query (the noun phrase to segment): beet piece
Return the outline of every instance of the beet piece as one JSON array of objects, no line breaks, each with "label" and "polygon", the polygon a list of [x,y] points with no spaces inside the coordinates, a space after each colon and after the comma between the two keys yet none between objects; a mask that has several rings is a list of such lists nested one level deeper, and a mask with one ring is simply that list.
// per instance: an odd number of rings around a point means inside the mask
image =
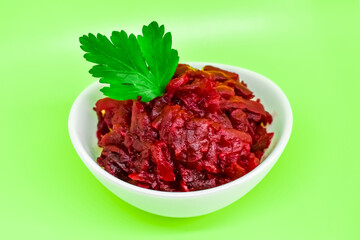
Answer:
[{"label": "beet piece", "polygon": [[236,162],[232,162],[229,166],[225,167],[224,171],[226,174],[228,176],[233,180],[238,178],[242,176],[246,173],[246,170],[242,167]]},{"label": "beet piece", "polygon": [[260,164],[260,162],[258,158],[254,155],[253,154],[249,157],[248,168],[248,172],[252,170]]},{"label": "beet piece", "polygon": [[229,99],[230,97],[235,95],[235,93],[234,88],[228,86],[224,84],[221,84],[220,82],[216,88],[216,90],[220,96],[226,99]]},{"label": "beet piece", "polygon": [[170,155],[166,144],[163,142],[158,141],[153,144],[150,149],[153,162],[156,164],[157,169],[157,173],[160,179],[166,181],[175,181],[175,175],[173,171],[173,165],[170,160]]},{"label": "beet piece", "polygon": [[209,131],[209,127],[211,123],[210,121],[204,118],[194,118],[187,122],[185,127],[186,129],[186,135],[187,149],[188,157],[187,161],[192,162],[197,161],[203,158],[203,154],[208,151],[209,144],[210,142],[208,138]]},{"label": "beet piece", "polygon": [[102,137],[112,129],[114,124],[118,126],[120,125],[124,128],[118,129],[125,134],[128,123],[130,119],[131,114],[131,110],[132,100],[123,101],[119,101],[108,98],[104,98],[97,101],[94,108],[97,114],[98,118],[98,128],[97,135],[99,143]]},{"label": "beet piece", "polygon": [[199,171],[194,169],[190,169],[186,167],[183,166],[185,165],[180,165],[180,173],[183,181],[187,183],[187,182],[191,182],[200,180],[204,180],[206,177],[207,176],[203,173]]},{"label": "beet piece", "polygon": [[168,98],[172,98],[172,97],[180,87],[186,84],[190,79],[190,74],[185,74],[177,78],[172,79],[168,84],[166,88],[166,94],[170,97]]},{"label": "beet piece", "polygon": [[188,65],[186,64],[178,64],[177,68],[174,74],[173,78],[178,78],[180,76],[184,75],[184,73],[191,71],[195,70],[194,69]]},{"label": "beet piece", "polygon": [[160,138],[167,144],[173,148],[176,156],[177,156],[186,148],[185,135],[185,131],[184,126],[189,117],[187,113],[178,105],[172,106],[166,106],[160,115],[152,122],[152,126],[159,132]]},{"label": "beet piece", "polygon": [[187,183],[189,190],[193,191],[197,190],[201,190],[211,188],[216,186],[216,181],[215,179],[212,179],[208,180],[200,180],[192,182]]},{"label": "beet piece", "polygon": [[210,72],[217,72],[221,73],[228,79],[239,80],[239,78],[238,74],[231,72],[215,67],[208,65],[203,68],[203,71]]},{"label": "beet piece", "polygon": [[235,129],[245,132],[248,132],[249,127],[248,114],[247,114],[241,109],[237,109],[233,111],[232,111],[230,115],[230,118],[233,125]]},{"label": "beet piece", "polygon": [[136,172],[141,172],[145,171],[146,172],[148,171],[151,164],[150,165],[150,160],[151,154],[149,149],[144,149],[136,159],[135,157],[134,164],[134,165]]},{"label": "beet piece", "polygon": [[253,92],[248,89],[246,84],[242,81],[240,82],[236,82],[234,88],[235,86],[235,91],[237,94],[237,95],[241,96],[246,99],[250,99],[254,97]]},{"label": "beet piece", "polygon": [[152,105],[152,110],[150,116],[150,117],[152,121],[159,116],[162,112],[164,108],[164,107],[168,105],[168,100],[163,97],[159,98],[157,98],[150,102],[153,106]]},{"label": "beet piece", "polygon": [[110,130],[104,119],[104,117],[101,111],[97,110],[95,107],[93,109],[95,110],[98,118],[97,129],[96,135],[98,140],[98,144],[100,147],[100,142],[103,136],[110,131]]},{"label": "beet piece", "polygon": [[216,142],[212,142],[209,144],[209,148],[205,156],[205,161],[203,161],[203,168],[207,171],[211,173],[218,173],[219,171],[217,164],[217,149]]},{"label": "beet piece", "polygon": [[251,144],[252,140],[252,138],[248,133],[234,129],[230,128],[224,128],[226,129],[222,129],[219,131],[220,133],[223,137],[225,141],[227,141],[238,140],[238,141],[246,143]]},{"label": "beet piece", "polygon": [[104,147],[108,145],[116,145],[118,146],[123,144],[124,138],[119,132],[115,131],[111,131],[111,132],[106,133],[101,139],[98,144],[100,148],[101,147]]},{"label": "beet piece", "polygon": [[131,121],[129,131],[125,137],[124,143],[128,148],[132,147],[136,151],[140,152],[147,148],[147,147],[153,140],[153,139],[157,137],[157,132],[153,129],[151,125],[150,118],[145,110],[144,103],[137,101],[133,101]]}]

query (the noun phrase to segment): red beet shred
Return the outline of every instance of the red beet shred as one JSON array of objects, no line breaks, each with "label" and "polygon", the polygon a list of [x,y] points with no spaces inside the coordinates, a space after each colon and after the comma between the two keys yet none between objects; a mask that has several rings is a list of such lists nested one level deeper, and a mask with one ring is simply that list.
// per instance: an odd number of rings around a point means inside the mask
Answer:
[{"label": "red beet shred", "polygon": [[145,188],[163,191],[192,191],[210,188],[227,183],[242,176],[258,166],[265,149],[269,146],[273,133],[267,133],[265,126],[272,122],[272,117],[264,108],[259,100],[252,100],[254,96],[245,83],[239,80],[238,75],[212,66],[205,66],[201,71],[184,64],[179,64],[173,78],[168,84],[164,96],[156,98],[147,103],[136,100],[119,101],[108,98],[100,99],[94,109],[99,117],[97,134],[99,147],[103,148],[101,156],[97,158],[98,164],[111,174],[127,182]]}]

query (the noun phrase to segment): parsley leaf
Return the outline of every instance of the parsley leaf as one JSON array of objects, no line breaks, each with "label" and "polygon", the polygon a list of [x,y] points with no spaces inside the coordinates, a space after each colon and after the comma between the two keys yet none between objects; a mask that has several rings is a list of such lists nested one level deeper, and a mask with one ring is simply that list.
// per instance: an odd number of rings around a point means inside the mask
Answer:
[{"label": "parsley leaf", "polygon": [[109,39],[105,36],[101,34],[94,35],[90,33],[80,37],[81,49],[87,53],[83,56],[87,61],[97,64],[89,70],[93,77],[100,78],[99,82],[110,85],[101,89],[105,96],[118,100],[136,99],[140,95],[143,101],[147,102],[163,94],[167,84],[173,76],[179,61],[178,52],[171,48],[172,40],[170,31],[165,34],[164,24],[160,26],[155,21],[142,28],[143,37],[140,35],[136,38],[134,34],[127,35],[126,31],[114,31]]}]

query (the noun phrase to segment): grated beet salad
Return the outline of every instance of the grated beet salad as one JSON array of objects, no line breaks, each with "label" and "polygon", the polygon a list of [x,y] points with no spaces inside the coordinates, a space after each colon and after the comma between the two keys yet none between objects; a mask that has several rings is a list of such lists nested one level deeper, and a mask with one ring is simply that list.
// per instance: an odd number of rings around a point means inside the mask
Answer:
[{"label": "grated beet salad", "polygon": [[184,64],[179,64],[173,78],[168,84],[164,96],[156,98],[147,103],[137,100],[118,101],[109,98],[99,99],[94,109],[99,117],[97,134],[99,147],[103,148],[101,156],[97,158],[98,164],[111,174],[129,183],[145,188],[163,191],[192,191],[206,189],[227,183],[242,176],[258,166],[265,149],[269,146],[273,133],[267,133],[265,126],[272,122],[272,117],[264,108],[259,100],[252,100],[254,96],[245,83],[239,80],[239,75],[211,66],[205,66],[201,71]]}]

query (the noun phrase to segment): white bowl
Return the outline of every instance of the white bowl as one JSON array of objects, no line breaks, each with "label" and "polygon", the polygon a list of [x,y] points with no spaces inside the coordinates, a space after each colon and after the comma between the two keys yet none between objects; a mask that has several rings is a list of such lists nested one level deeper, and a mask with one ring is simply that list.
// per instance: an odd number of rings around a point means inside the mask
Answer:
[{"label": "white bowl", "polygon": [[247,83],[250,90],[254,92],[255,96],[259,98],[267,111],[271,113],[273,117],[273,122],[268,128],[270,132],[275,132],[270,146],[265,152],[263,160],[260,165],[252,171],[236,180],[226,184],[213,188],[199,191],[187,192],[165,192],[147,189],[136,186],[123,181],[111,175],[101,168],[96,162],[101,150],[97,147],[96,130],[97,118],[93,108],[97,100],[105,96],[98,90],[102,87],[100,83],[96,82],[91,85],[82,92],[77,98],[73,104],[70,112],[68,125],[70,137],[75,149],[82,160],[88,168],[99,181],[111,191],[119,197],[130,204],[143,210],[154,214],[171,217],[190,217],[202,215],[216,211],[228,205],[237,200],[253,188],[260,182],[273,166],[283,151],[289,139],[292,127],[292,113],[290,105],[285,95],[277,85],[270,80],[263,76],[254,72],[238,67],[220,64],[210,63],[188,63],[192,66],[199,69],[206,65],[210,65],[233,72],[238,73],[241,79]]}]

